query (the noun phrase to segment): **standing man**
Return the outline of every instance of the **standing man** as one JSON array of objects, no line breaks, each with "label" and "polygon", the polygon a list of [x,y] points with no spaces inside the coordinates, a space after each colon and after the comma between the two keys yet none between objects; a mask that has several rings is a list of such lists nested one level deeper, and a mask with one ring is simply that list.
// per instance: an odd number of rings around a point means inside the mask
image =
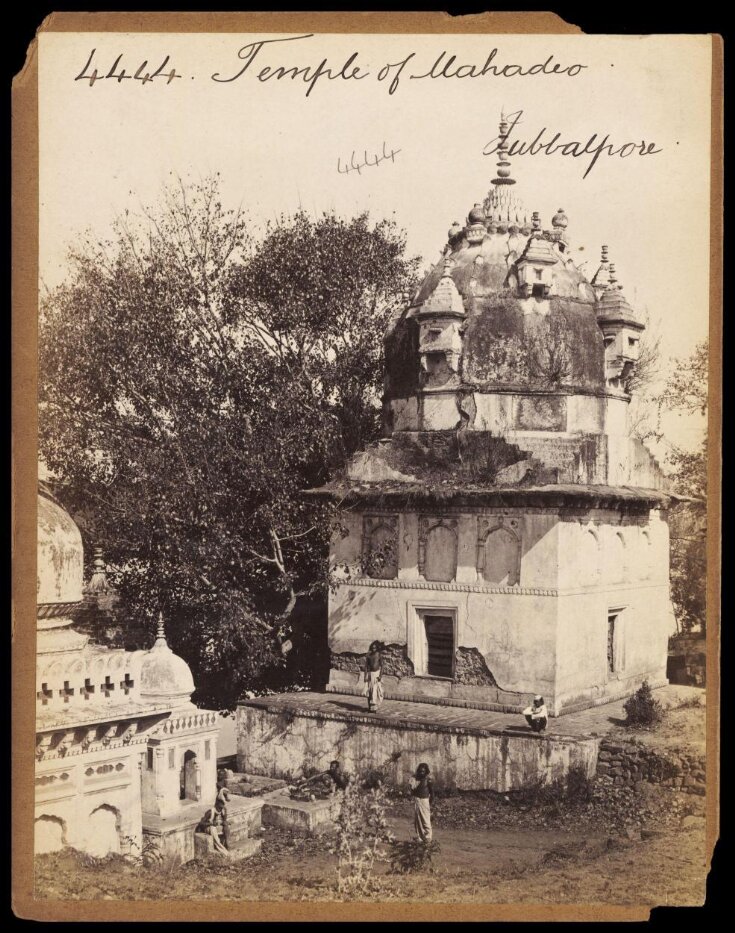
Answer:
[{"label": "standing man", "polygon": [[430,770],[428,764],[422,762],[417,768],[414,778],[418,784],[411,790],[415,800],[415,815],[414,828],[419,841],[427,845],[432,841],[433,833],[431,823],[431,805],[434,799],[433,786],[430,776]]},{"label": "standing man", "polygon": [[370,646],[366,659],[364,671],[365,687],[363,691],[367,697],[369,712],[376,712],[383,700],[382,671],[382,655],[381,650],[382,646],[380,642],[374,641]]}]

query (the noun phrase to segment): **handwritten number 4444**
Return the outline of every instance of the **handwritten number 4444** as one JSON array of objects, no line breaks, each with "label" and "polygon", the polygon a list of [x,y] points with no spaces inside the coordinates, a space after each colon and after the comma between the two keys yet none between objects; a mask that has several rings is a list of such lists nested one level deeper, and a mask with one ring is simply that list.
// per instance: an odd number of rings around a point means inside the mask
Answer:
[{"label": "handwritten number 4444", "polygon": [[119,84],[126,80],[135,80],[144,85],[152,82],[158,77],[167,78],[166,85],[170,84],[174,79],[182,77],[172,65],[168,71],[165,71],[171,58],[167,55],[155,71],[148,71],[148,61],[143,61],[134,73],[128,73],[124,67],[120,67],[123,54],[118,55],[107,72],[103,68],[99,72],[97,67],[90,71],[93,65],[96,49],[93,49],[86,63],[74,81],[88,81],[90,86],[94,85],[96,81],[111,79],[117,80]]}]

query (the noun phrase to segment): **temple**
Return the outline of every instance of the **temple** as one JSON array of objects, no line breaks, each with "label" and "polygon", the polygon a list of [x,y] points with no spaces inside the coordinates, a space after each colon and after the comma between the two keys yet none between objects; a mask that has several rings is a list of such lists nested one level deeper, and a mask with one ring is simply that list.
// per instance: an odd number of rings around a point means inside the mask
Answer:
[{"label": "temple", "polygon": [[[218,721],[217,712],[196,708],[190,699],[195,686],[189,666],[168,647],[162,618],[151,650],[128,651],[97,646],[74,628],[72,620],[83,599],[83,550],[80,530],[43,483],[38,498],[35,826],[35,852],[54,851],[68,845],[98,857],[113,853],[142,856],[144,852],[176,856],[185,861],[195,857],[194,832],[206,807],[212,806],[216,794]],[[100,589],[102,572],[97,560],[90,588]]]},{"label": "temple", "polygon": [[[666,683],[667,642],[674,625],[669,589],[669,537],[666,513],[672,498],[658,464],[629,426],[629,402],[644,325],[628,303],[604,245],[598,270],[589,282],[570,256],[570,221],[560,208],[545,229],[538,212],[528,213],[518,197],[504,141],[489,195],[471,208],[465,224],[453,223],[441,258],[385,334],[384,439],[352,458],[344,474],[311,495],[336,497],[342,504],[342,527],[332,542],[331,567],[338,584],[329,601],[330,692],[361,694],[360,664],[371,641],[385,643],[383,668],[386,697],[510,711],[521,710],[534,694],[542,693],[553,716],[629,695],[646,679],[652,687]],[[499,134],[506,137],[509,125],[502,119]]]}]

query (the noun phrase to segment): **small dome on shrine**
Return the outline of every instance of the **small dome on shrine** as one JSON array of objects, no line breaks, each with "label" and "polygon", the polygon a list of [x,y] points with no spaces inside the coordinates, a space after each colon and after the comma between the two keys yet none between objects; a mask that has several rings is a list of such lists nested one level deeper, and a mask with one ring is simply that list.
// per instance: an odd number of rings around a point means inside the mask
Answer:
[{"label": "small dome on shrine", "polygon": [[41,481],[39,485],[37,527],[37,602],[39,619],[48,619],[64,616],[82,600],[83,572],[83,546],[80,530],[69,514],[56,499],[47,485]]},{"label": "small dome on shrine", "polygon": [[141,667],[141,699],[145,701],[170,703],[174,707],[189,704],[191,695],[195,688],[192,673],[187,663],[173,652],[167,643],[162,616],[159,617],[156,641],[153,646],[143,657]]},{"label": "small dome on shrine", "polygon": [[484,209],[481,203],[477,202],[470,211],[468,215],[468,224],[479,223],[484,223],[486,218]]}]

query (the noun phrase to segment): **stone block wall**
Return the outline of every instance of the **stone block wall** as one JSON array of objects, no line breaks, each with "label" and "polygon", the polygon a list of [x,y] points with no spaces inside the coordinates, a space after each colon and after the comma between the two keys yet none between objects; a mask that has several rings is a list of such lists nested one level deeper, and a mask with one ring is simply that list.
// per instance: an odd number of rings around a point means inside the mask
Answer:
[{"label": "stone block wall", "polygon": [[610,739],[602,739],[597,766],[597,777],[600,782],[624,786],[630,786],[644,781],[680,789],[685,792],[705,796],[705,757],[675,749],[664,751],[636,743],[620,743]]}]

